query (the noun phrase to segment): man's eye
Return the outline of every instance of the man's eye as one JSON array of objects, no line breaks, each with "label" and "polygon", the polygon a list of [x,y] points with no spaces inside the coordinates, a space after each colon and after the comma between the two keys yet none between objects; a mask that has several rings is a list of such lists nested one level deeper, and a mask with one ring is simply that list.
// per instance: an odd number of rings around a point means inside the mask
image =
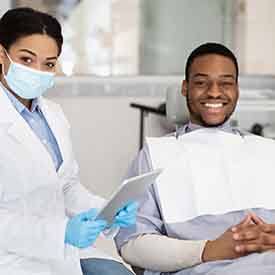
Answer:
[{"label": "man's eye", "polygon": [[195,85],[198,86],[202,86],[206,85],[206,82],[204,81],[195,81]]},{"label": "man's eye", "polygon": [[221,82],[220,85],[223,87],[231,87],[235,84],[234,83],[227,81],[223,81],[225,82]]}]

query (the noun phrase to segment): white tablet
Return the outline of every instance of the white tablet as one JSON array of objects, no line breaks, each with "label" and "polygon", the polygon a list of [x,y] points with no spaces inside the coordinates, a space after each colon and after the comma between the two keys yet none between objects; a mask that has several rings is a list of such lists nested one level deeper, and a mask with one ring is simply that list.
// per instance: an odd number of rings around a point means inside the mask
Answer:
[{"label": "white tablet", "polygon": [[112,194],[111,198],[107,201],[103,207],[99,212],[96,219],[102,219],[106,220],[109,225],[112,224],[113,220],[119,209],[123,207],[126,203],[137,200],[141,195],[143,195],[149,185],[155,182],[156,179],[162,171],[161,169],[157,169],[147,173],[134,177],[128,179],[123,181],[122,185]]}]

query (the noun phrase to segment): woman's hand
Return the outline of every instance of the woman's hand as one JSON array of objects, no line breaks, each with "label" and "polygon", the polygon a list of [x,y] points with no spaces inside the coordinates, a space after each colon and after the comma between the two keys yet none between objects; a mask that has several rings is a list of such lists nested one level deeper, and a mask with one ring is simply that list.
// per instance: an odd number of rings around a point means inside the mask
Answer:
[{"label": "woman's hand", "polygon": [[118,226],[124,228],[134,225],[136,222],[136,218],[138,207],[139,206],[137,202],[129,202],[131,203],[127,203],[123,208],[119,210],[115,217],[114,226]]},{"label": "woman's hand", "polygon": [[66,229],[65,239],[65,243],[66,243],[79,248],[85,248],[91,246],[96,240],[99,235],[105,228],[107,224],[105,220],[95,220],[97,213],[97,209],[92,209],[88,211],[77,215],[73,217],[68,221]]}]

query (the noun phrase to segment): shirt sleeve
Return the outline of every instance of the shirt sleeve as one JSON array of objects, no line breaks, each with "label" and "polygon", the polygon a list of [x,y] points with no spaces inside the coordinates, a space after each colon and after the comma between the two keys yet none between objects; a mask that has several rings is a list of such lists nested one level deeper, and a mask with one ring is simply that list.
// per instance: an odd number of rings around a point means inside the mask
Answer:
[{"label": "shirt sleeve", "polygon": [[149,153],[149,149],[147,144],[145,144],[144,148],[140,151],[136,158],[134,159],[129,168],[125,178],[129,178],[137,176],[141,174],[149,172],[153,170],[152,164]]},{"label": "shirt sleeve", "polygon": [[[140,206],[137,216],[137,220],[136,225],[128,228],[121,228],[115,239],[118,250],[120,251],[121,247],[131,239],[138,237],[140,235],[149,233],[158,234],[163,234],[163,223],[161,219],[160,212],[157,204],[156,199],[154,194],[153,185],[150,185],[144,196],[139,199],[138,202]],[[152,166],[150,162],[149,151],[147,145],[145,146],[134,160],[131,165],[127,173],[126,178],[132,177],[148,172],[152,170]]]},{"label": "shirt sleeve", "polygon": [[134,266],[137,266],[149,270],[165,272],[173,272],[201,263],[201,259],[206,240],[181,240],[161,235],[149,234],[145,234],[130,241],[122,247],[121,252],[122,256],[126,262]]}]

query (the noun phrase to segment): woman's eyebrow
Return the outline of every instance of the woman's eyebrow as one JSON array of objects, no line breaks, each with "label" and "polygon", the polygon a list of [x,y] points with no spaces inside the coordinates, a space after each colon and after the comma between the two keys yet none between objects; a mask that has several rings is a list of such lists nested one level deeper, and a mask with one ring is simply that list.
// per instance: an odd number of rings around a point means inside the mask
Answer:
[{"label": "woman's eyebrow", "polygon": [[[18,51],[22,52],[26,52],[36,57],[37,56],[36,53],[35,53],[28,49],[21,49]],[[56,60],[57,58],[57,56],[52,56],[54,57],[47,57],[46,60],[52,60],[52,59]]]},{"label": "woman's eyebrow", "polygon": [[26,52],[34,56],[37,56],[35,53],[30,50],[26,49],[21,49],[18,51],[22,52]]}]

